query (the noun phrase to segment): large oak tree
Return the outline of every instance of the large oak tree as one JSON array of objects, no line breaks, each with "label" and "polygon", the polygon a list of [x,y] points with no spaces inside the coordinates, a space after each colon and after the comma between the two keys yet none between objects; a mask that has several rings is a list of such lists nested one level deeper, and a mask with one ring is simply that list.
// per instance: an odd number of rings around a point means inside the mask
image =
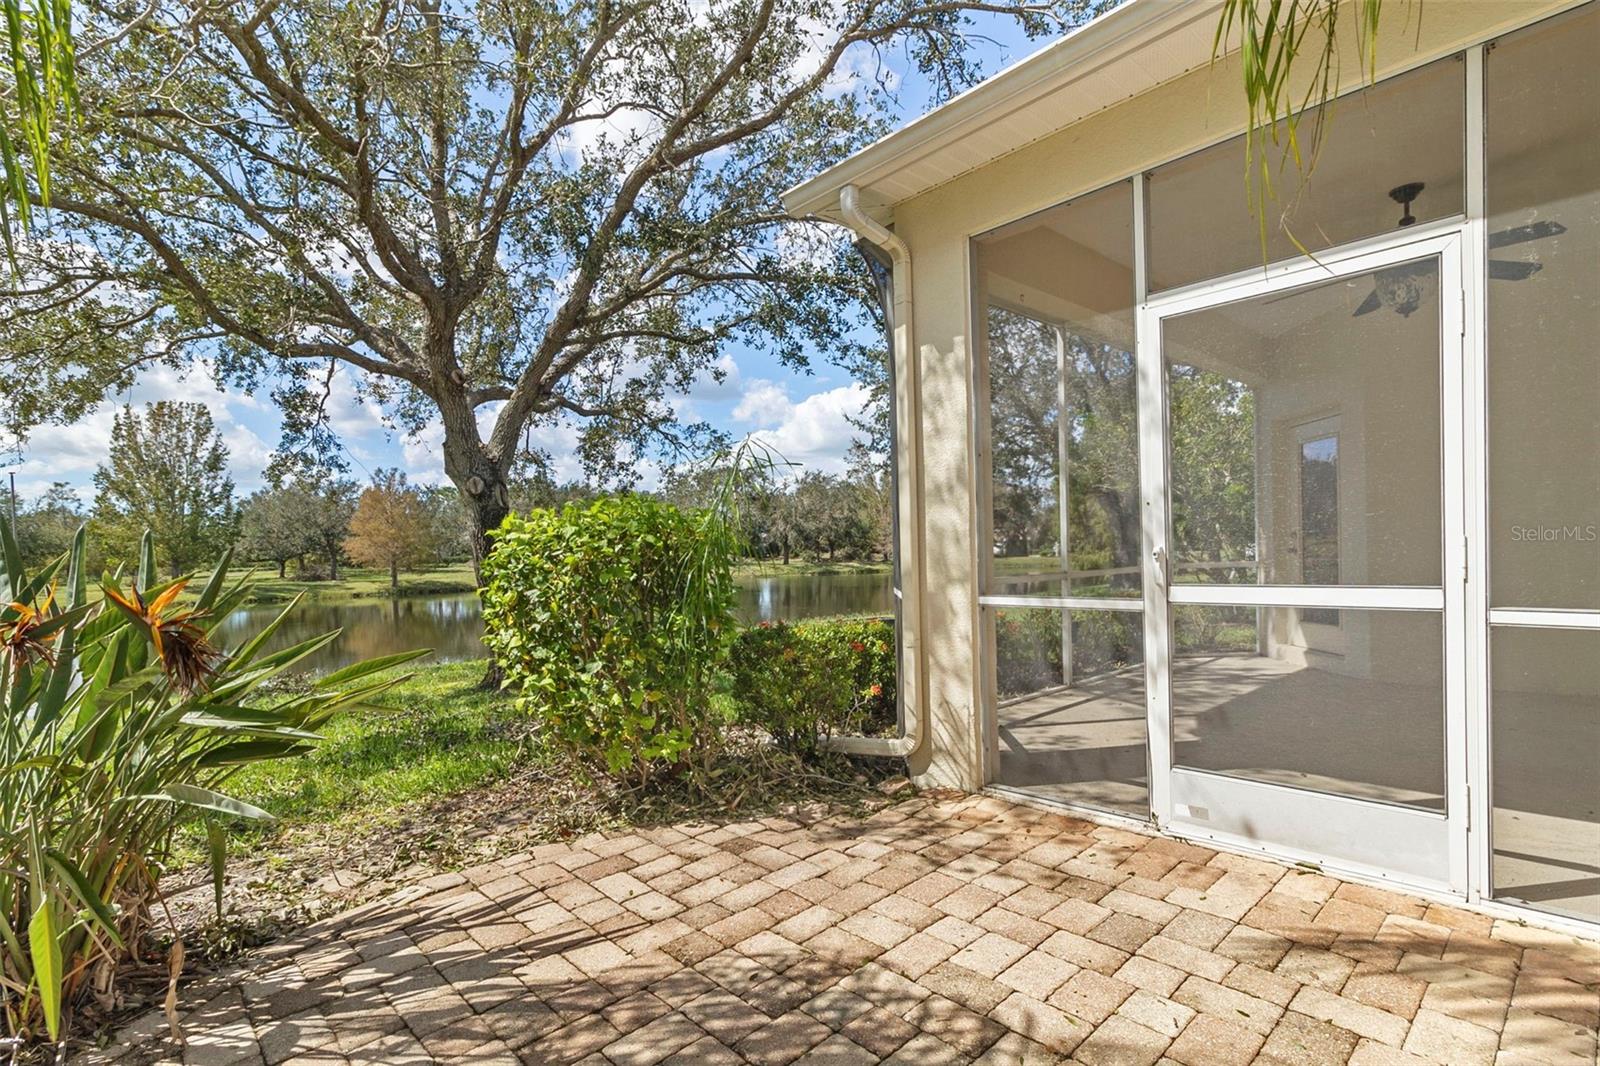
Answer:
[{"label": "large oak tree", "polygon": [[442,429],[442,462],[471,515],[477,557],[508,508],[508,479],[532,432],[558,418],[581,418],[580,454],[592,470],[627,468],[655,441],[693,438],[673,414],[672,396],[716,369],[727,344],[766,346],[797,366],[821,346],[842,351],[855,341],[870,288],[834,229],[786,216],[777,193],[885,130],[894,105],[886,49],[908,57],[948,93],[974,78],[967,45],[973,11],[1020,19],[1030,32],[1052,31],[1084,14],[1089,0],[412,0],[254,0],[239,2],[79,0],[81,127],[54,159],[50,229],[22,246],[24,285],[5,299],[0,354],[9,381],[5,428],[20,435],[42,420],[71,421],[151,363],[201,361],[227,386],[271,390],[285,412],[290,447],[327,446],[326,403],[337,373],[346,373],[405,430]]}]

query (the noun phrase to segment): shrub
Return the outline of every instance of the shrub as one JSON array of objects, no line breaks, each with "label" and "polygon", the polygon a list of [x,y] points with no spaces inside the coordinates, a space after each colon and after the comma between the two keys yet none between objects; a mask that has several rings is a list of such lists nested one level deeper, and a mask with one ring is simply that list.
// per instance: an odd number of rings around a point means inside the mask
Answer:
[{"label": "shrub", "polygon": [[[1001,698],[1025,695],[1062,684],[1062,633],[1063,611],[1055,608],[1008,608],[995,611],[997,686]],[[1071,612],[1074,676],[1080,678],[1113,670],[1141,661],[1142,623],[1138,613],[1086,610]]]},{"label": "shrub", "polygon": [[642,787],[661,774],[705,768],[715,751],[722,721],[712,702],[713,685],[734,633],[732,564],[737,542],[722,511],[686,510],[640,496],[623,496],[506,518],[484,568],[485,643],[498,658],[522,708],[540,718],[551,738],[588,769]]},{"label": "shrub", "polygon": [[840,619],[797,623],[767,623],[746,629],[736,638],[731,659],[732,693],[741,721],[764,728],[782,748],[805,756],[815,754],[822,737],[884,728],[896,721],[894,624],[883,619]]},{"label": "shrub", "polygon": [[209,643],[213,630],[251,591],[244,581],[225,587],[229,556],[224,556],[195,600],[179,604],[188,579],[157,584],[154,543],[146,533],[132,589],[106,578],[99,602],[89,602],[82,528],[67,555],[32,573],[24,569],[13,530],[0,518],[0,734],[0,999],[11,1036],[57,1040],[85,990],[108,993],[116,968],[142,935],[175,827],[189,819],[205,818],[219,913],[226,824],[235,818],[266,819],[268,815],[219,791],[247,763],[298,755],[319,738],[314,731],[340,708],[404,680],[367,681],[372,672],[414,657],[406,654],[360,664],[324,677],[296,696],[265,697],[262,684],[337,638],[336,631],[266,655],[263,645],[294,607],[292,602],[273,624],[231,653]]}]

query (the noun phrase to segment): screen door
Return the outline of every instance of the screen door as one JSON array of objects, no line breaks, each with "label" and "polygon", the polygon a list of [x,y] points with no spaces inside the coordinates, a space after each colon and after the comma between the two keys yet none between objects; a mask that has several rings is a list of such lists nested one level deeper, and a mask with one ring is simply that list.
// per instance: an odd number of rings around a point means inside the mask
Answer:
[{"label": "screen door", "polygon": [[1153,300],[1141,310],[1141,413],[1150,449],[1143,489],[1152,566],[1147,586],[1151,737],[1167,736],[1152,764],[1157,817],[1177,829],[1396,881],[1461,890],[1466,882],[1462,632],[1462,292],[1457,234],[1344,255]]}]

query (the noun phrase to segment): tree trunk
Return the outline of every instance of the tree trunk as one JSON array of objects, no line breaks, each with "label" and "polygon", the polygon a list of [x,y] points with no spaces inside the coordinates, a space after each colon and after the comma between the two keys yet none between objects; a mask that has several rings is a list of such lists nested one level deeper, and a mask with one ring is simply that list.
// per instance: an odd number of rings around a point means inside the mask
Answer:
[{"label": "tree trunk", "polygon": [[[460,499],[469,521],[469,535],[475,584],[480,590],[484,584],[484,565],[493,546],[492,535],[509,513],[509,494],[507,480],[510,463],[488,455],[478,437],[476,424],[469,411],[458,426],[456,419],[445,417],[444,459],[446,472],[460,492]],[[479,686],[487,690],[499,690],[505,676],[500,665],[490,655],[485,675]]]},{"label": "tree trunk", "polygon": [[399,587],[398,580],[398,564],[392,561],[390,565],[391,589],[393,592],[397,592]]},{"label": "tree trunk", "polygon": [[278,559],[278,578],[281,580],[285,578],[286,574],[286,559]]}]

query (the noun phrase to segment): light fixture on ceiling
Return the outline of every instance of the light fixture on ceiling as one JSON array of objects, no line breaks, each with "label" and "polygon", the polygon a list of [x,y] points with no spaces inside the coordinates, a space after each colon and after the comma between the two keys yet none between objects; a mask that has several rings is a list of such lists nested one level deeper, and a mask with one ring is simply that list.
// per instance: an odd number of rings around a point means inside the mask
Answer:
[{"label": "light fixture on ceiling", "polygon": [[[1430,259],[1381,269],[1373,272],[1373,290],[1352,313],[1358,317],[1383,309],[1393,310],[1405,318],[1418,309],[1428,294],[1430,281],[1435,275],[1434,261]],[[1490,233],[1486,242],[1490,250],[1561,236],[1567,228],[1557,221],[1544,219]],[[1487,274],[1491,281],[1523,281],[1538,273],[1544,265],[1538,260],[1511,260],[1490,258],[1487,262]],[[1403,208],[1403,214],[1397,224],[1399,228],[1407,228],[1418,222],[1411,206],[1425,188],[1424,182],[1410,182],[1394,187],[1387,195]]]},{"label": "light fixture on ceiling", "polygon": [[1425,188],[1425,182],[1409,182],[1391,189],[1388,194],[1391,199],[1402,206],[1403,214],[1397,223],[1400,228],[1408,227],[1416,223],[1417,219],[1412,213],[1411,204],[1422,192]]}]

